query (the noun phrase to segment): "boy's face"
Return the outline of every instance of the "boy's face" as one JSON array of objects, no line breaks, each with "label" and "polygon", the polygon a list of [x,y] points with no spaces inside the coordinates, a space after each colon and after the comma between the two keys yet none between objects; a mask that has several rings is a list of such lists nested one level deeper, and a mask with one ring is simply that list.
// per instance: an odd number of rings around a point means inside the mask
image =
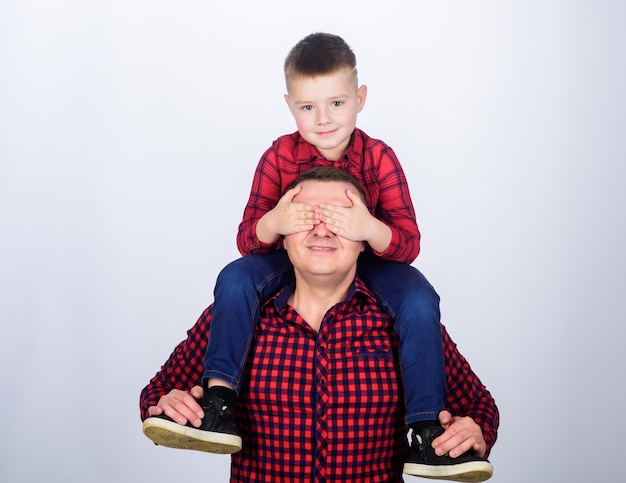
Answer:
[{"label": "boy's face", "polygon": [[357,88],[354,71],[346,69],[331,74],[313,77],[298,77],[289,81],[289,93],[285,95],[285,99],[295,119],[299,132],[304,139],[315,146],[323,156],[332,161],[337,160],[349,145],[351,135],[355,128],[357,115],[364,107],[367,91],[366,85]]}]

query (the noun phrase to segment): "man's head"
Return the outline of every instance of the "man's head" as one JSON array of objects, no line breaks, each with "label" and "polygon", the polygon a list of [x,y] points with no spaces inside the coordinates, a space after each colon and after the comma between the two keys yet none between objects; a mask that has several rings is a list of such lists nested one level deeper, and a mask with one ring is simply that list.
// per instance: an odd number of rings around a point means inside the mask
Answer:
[{"label": "man's head", "polygon": [[[354,242],[332,233],[324,223],[319,223],[310,231],[294,233],[284,237],[284,246],[294,267],[297,277],[304,277],[312,283],[325,283],[331,286],[335,283],[351,282],[356,272],[356,265],[359,255],[365,248],[364,242]],[[292,201],[315,205],[332,204],[351,208],[352,203],[346,192],[350,190],[359,195],[365,203],[365,195],[357,180],[348,173],[339,169],[330,167],[320,167],[307,171],[292,183],[291,187],[300,186],[301,190]]]},{"label": "man's head", "polygon": [[367,205],[366,195],[359,181],[352,175],[348,172],[335,167],[325,166],[309,169],[301,174],[286,187],[285,192],[306,181],[317,181],[323,183],[335,182],[351,184],[352,191],[356,192],[363,202]]},{"label": "man's head", "polygon": [[299,41],[292,49],[285,60],[284,69],[287,88],[285,99],[291,112],[295,119],[299,132],[305,140],[312,144],[329,160],[337,160],[346,149],[356,125],[357,114],[363,109],[367,92],[366,86],[358,86],[355,54],[341,37],[325,33],[314,33]]}]

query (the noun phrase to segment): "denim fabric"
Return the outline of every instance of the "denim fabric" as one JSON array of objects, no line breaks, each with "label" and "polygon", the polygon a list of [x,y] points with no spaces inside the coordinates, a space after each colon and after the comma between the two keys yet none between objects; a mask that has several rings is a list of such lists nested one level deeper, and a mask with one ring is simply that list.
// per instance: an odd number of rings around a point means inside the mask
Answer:
[{"label": "denim fabric", "polygon": [[[401,263],[382,260],[369,252],[364,252],[358,260],[358,274],[377,297],[379,303],[394,319],[394,327],[399,336],[400,346],[399,354],[407,412],[405,418],[407,424],[423,420],[435,420],[443,408],[446,386],[440,322],[439,297],[427,279],[414,267]],[[272,253],[248,255],[232,262],[223,269],[218,277],[214,293],[214,303],[209,342],[204,361],[204,380],[213,377],[228,381],[239,392],[243,371],[260,313],[260,302],[294,280],[293,268],[284,249]]]},{"label": "denim fabric", "polygon": [[253,254],[237,259],[226,266],[218,276],[214,292],[214,302],[208,347],[205,355],[203,381],[213,377],[225,380],[234,386],[238,394],[243,372],[254,331],[260,316],[260,303],[294,280],[293,268],[285,250],[278,250],[268,254]]},{"label": "denim fabric", "polygon": [[374,292],[383,308],[394,318],[394,327],[399,336],[399,356],[407,411],[405,417],[407,424],[424,420],[437,420],[439,412],[443,409],[446,389],[446,381],[440,321],[439,297],[432,286],[421,272],[410,265],[384,260],[366,251],[361,256],[358,263],[358,273],[369,289]]}]

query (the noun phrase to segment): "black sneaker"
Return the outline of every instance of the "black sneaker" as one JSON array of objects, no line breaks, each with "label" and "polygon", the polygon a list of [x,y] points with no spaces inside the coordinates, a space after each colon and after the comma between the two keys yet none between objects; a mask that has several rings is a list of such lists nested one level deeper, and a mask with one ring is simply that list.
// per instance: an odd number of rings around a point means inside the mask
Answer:
[{"label": "black sneaker", "polygon": [[145,435],[158,445],[174,448],[195,450],[221,454],[229,454],[238,452],[242,447],[242,441],[234,412],[234,408],[225,404],[223,399],[218,396],[204,397],[198,401],[205,414],[200,427],[196,428],[189,423],[185,425],[178,424],[164,414],[147,418],[143,423],[143,431]]},{"label": "black sneaker", "polygon": [[481,482],[491,478],[494,469],[487,459],[479,457],[470,453],[466,453],[453,459],[447,455],[437,456],[432,445],[432,441],[445,431],[439,426],[427,427],[419,433],[412,431],[411,446],[404,466],[403,473],[424,478],[448,480],[467,482]]}]

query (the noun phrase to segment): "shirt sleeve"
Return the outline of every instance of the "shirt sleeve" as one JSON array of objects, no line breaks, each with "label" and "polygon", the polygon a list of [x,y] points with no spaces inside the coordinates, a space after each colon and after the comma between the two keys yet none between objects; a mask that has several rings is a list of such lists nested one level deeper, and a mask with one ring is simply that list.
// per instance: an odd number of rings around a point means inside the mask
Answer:
[{"label": "shirt sleeve", "polygon": [[452,415],[469,416],[481,427],[487,448],[485,457],[487,457],[497,438],[497,432],[499,424],[499,411],[491,394],[473,371],[467,361],[459,352],[456,345],[450,337],[443,323],[441,326],[447,384],[447,391],[445,405]]},{"label": "shirt sleeve", "polygon": [[204,354],[208,344],[208,337],[212,306],[209,306],[202,314],[196,323],[187,333],[187,338],[178,344],[166,362],[140,393],[140,414],[142,421],[148,417],[148,407],[156,406],[160,398],[174,389],[188,391],[194,386],[202,384]]},{"label": "shirt sleeve", "polygon": [[237,237],[237,247],[242,255],[257,253],[269,253],[277,248],[278,242],[271,244],[261,242],[256,235],[256,227],[258,222],[263,215],[275,207],[281,196],[281,178],[278,166],[278,156],[273,146],[266,150],[258,164],[254,174],[249,200],[246,204],[241,222],[239,226]]},{"label": "shirt sleeve", "polygon": [[419,231],[414,208],[410,194],[408,183],[402,168],[393,150],[385,144],[379,155],[377,171],[378,170],[379,197],[374,216],[389,226],[392,233],[390,244],[384,252],[376,254],[387,260],[410,264],[415,260],[420,251],[420,240],[421,236]]}]

